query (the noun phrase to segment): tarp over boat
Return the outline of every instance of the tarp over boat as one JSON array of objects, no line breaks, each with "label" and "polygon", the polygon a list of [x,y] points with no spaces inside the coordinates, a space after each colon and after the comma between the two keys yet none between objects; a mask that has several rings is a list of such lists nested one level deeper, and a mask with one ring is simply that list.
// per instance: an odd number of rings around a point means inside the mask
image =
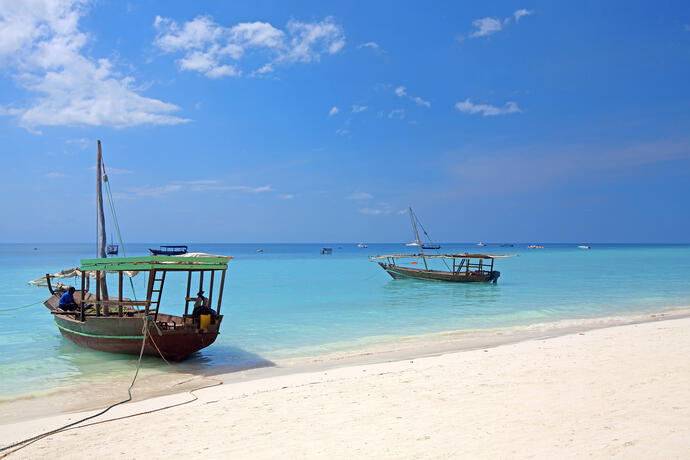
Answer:
[{"label": "tarp over boat", "polygon": [[[74,278],[82,277],[82,270],[91,278],[96,279],[96,269],[104,269],[108,273],[117,273],[121,271],[127,276],[132,277],[136,276],[140,270],[120,270],[120,268],[137,268],[144,270],[151,268],[150,265],[156,265],[160,266],[171,265],[199,265],[193,268],[206,268],[206,266],[227,264],[227,260],[231,259],[231,257],[214,255],[198,252],[175,256],[156,256],[89,259],[82,260],[82,267],[78,267],[66,269],[50,274],[51,279]],[[46,276],[43,276],[28,282],[29,285],[40,286],[44,287],[47,286]],[[205,262],[198,262],[198,258]],[[181,269],[185,267],[178,267]]]},{"label": "tarp over boat", "polygon": [[[74,278],[78,278],[82,276],[82,270],[77,267],[73,268],[65,269],[55,273],[49,274],[51,279]],[[48,286],[45,274],[44,276],[35,279],[28,282],[29,285],[44,287]],[[127,276],[132,277],[136,276],[140,271],[124,271],[123,273]],[[96,277],[96,272],[85,272],[90,278],[95,279]],[[118,272],[112,271],[107,272],[110,273],[116,273]]]},{"label": "tarp over boat", "polygon": [[459,253],[461,254],[433,254],[429,255],[425,254],[423,256],[420,254],[405,254],[383,255],[370,256],[370,259],[375,260],[382,259],[380,260],[391,258],[419,258],[423,257],[429,259],[433,258],[450,259],[464,258],[465,259],[495,259],[515,257],[515,255],[478,254]]}]

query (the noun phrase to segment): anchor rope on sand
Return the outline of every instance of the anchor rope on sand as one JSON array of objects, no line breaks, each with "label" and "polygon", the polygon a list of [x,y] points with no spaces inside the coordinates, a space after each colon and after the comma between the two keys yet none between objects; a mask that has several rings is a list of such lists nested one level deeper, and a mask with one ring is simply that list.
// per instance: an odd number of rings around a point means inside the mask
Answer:
[{"label": "anchor rope on sand", "polygon": [[[136,381],[140,368],[146,341],[149,340],[153,345],[164,362],[176,372],[180,372],[172,366],[172,365],[164,356],[153,337],[149,332],[149,324],[153,324],[161,335],[160,330],[151,316],[145,316],[142,331],[143,336],[135,373],[132,381],[128,389],[128,398],[119,402],[112,404],[100,412],[64,426],[18,442],[4,447],[0,448],[0,460],[39,440],[61,432],[72,430],[138,416],[152,413],[187,404],[198,400],[198,397],[193,393],[202,389],[218,386],[224,383],[220,380],[204,376],[202,378],[216,382],[215,384],[196,388],[189,390],[192,399],[179,403],[174,404],[151,410],[139,412],[137,413],[82,425],[79,424],[97,417],[104,414],[114,407],[123,404],[132,400],[132,396],[131,391]],[[4,452],[13,449],[8,452]]]}]

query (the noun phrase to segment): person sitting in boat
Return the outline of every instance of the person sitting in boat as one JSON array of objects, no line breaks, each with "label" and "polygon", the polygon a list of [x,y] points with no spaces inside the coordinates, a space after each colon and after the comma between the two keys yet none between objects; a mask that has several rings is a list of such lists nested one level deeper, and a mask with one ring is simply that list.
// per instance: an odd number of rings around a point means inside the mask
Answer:
[{"label": "person sitting in boat", "polygon": [[80,307],[76,303],[73,296],[75,291],[75,287],[69,287],[68,291],[66,291],[60,298],[58,307],[64,311],[71,311],[76,310]]},{"label": "person sitting in boat", "polygon": [[197,295],[197,299],[194,305],[192,316],[194,317],[198,317],[203,314],[209,314],[213,316],[216,316],[216,311],[209,307],[209,299],[203,296],[204,292],[203,290],[200,290]]}]

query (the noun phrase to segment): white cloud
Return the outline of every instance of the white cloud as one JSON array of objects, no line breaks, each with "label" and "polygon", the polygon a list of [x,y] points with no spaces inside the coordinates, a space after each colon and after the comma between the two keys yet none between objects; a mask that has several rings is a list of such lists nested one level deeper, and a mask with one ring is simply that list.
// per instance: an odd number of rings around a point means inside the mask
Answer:
[{"label": "white cloud", "polygon": [[[487,37],[501,31],[510,24],[513,17],[516,23],[518,23],[522,17],[530,15],[534,12],[523,8],[515,11],[512,16],[509,16],[503,19],[492,17],[479,18],[472,21],[474,29],[467,35],[471,38]],[[461,41],[465,38],[461,36],[457,38]]]},{"label": "white cloud", "polygon": [[481,113],[484,116],[492,116],[516,113],[520,113],[521,111],[515,102],[509,101],[502,107],[498,107],[486,104],[473,104],[469,98],[462,102],[455,103],[455,108],[459,111],[466,113],[473,114]]},{"label": "white cloud", "polygon": [[[108,166],[107,168],[106,166],[106,174],[111,175],[127,175],[132,174],[135,172],[134,171],[127,169],[117,168]],[[94,166],[92,166],[87,169],[91,170],[95,170],[97,168]]]},{"label": "white cloud", "polygon": [[421,105],[426,107],[430,107],[431,103],[418,96],[408,96],[407,90],[405,86],[398,86],[393,92],[399,97],[407,97],[411,100],[415,102],[416,104]]},{"label": "white cloud", "polygon": [[354,200],[358,200],[373,199],[373,195],[370,194],[365,192],[354,192],[347,196],[347,199]]},{"label": "white cloud", "polygon": [[684,24],[684,30],[686,31],[690,31],[690,24]]},{"label": "white cloud", "polygon": [[366,215],[379,215],[390,214],[393,212],[389,209],[371,208],[360,208],[359,212]]},{"label": "white cloud", "polygon": [[273,186],[268,185],[256,187],[252,187],[248,186],[239,185],[237,186],[227,186],[223,188],[227,190],[241,191],[251,193],[260,193],[276,191],[271,187]]},{"label": "white cloud", "polygon": [[473,38],[486,36],[491,35],[502,30],[503,28],[503,23],[500,19],[488,17],[474,20],[472,23],[475,29],[475,30],[468,35]]},{"label": "white cloud", "polygon": [[405,116],[405,110],[403,109],[394,109],[388,114],[388,118],[391,119],[395,118],[398,119],[403,119]]},{"label": "white cloud", "polygon": [[161,197],[168,194],[173,192],[177,192],[183,189],[183,186],[179,184],[167,184],[169,185],[157,186],[149,186],[149,185],[134,187],[130,187],[126,189],[126,192],[136,196]]},{"label": "white cloud", "polygon": [[125,189],[126,193],[121,195],[122,198],[145,197],[143,196],[156,197],[161,197],[169,194],[183,191],[188,192],[232,191],[256,194],[275,191],[272,186],[268,185],[255,187],[243,185],[223,185],[220,180],[205,179],[200,180],[182,181],[174,183],[158,186],[145,185],[145,186],[132,187]]},{"label": "white cloud", "polygon": [[280,197],[278,198],[283,199],[287,199],[285,200],[294,199],[296,196],[293,194],[282,194],[278,196]]},{"label": "white cloud", "polygon": [[431,103],[430,102],[425,100],[420,97],[416,96],[418,97],[412,97],[412,100],[419,105],[425,106],[426,107],[430,107],[431,105]]},{"label": "white cloud", "polygon": [[87,2],[83,0],[36,0],[31,2],[17,1],[0,1],[0,65],[14,73],[15,81],[35,97],[25,105],[17,104],[12,107],[0,110],[0,114],[12,115],[18,117],[20,125],[33,131],[40,126],[107,126],[120,128],[145,124],[176,124],[190,121],[170,114],[180,109],[175,105],[140,95],[132,77],[124,76],[115,70],[109,59],[95,59],[83,54],[82,50],[90,42],[90,36],[79,30],[79,21],[87,12]]},{"label": "white cloud", "polygon": [[367,42],[362,44],[361,44],[356,48],[360,49],[363,48],[367,48],[371,49],[375,51],[380,49],[380,46],[375,42]]},{"label": "white cloud", "polygon": [[266,22],[239,23],[231,27],[226,27],[215,22],[210,15],[197,17],[181,25],[169,18],[155,17],[154,26],[158,32],[154,43],[165,53],[183,53],[182,57],[177,60],[179,69],[199,72],[211,78],[217,78],[225,76],[240,76],[244,72],[238,67],[240,59],[252,52],[265,62],[257,69],[248,74],[254,76],[272,72],[278,63],[287,64],[297,62],[318,62],[322,54],[335,54],[341,51],[345,44],[345,38],[342,28],[334,23],[332,18],[328,17],[319,22],[306,23],[293,20],[289,21],[283,31]]},{"label": "white cloud", "polygon": [[520,18],[524,16],[531,15],[533,12],[529,10],[525,9],[518,9],[520,10],[516,10],[513,14],[516,22],[519,22]]},{"label": "white cloud", "polygon": [[359,113],[365,111],[367,108],[367,106],[357,105],[352,105],[352,113]]},{"label": "white cloud", "polygon": [[347,135],[351,132],[348,129],[340,128],[336,130],[336,134],[341,135]]},{"label": "white cloud", "polygon": [[57,172],[51,172],[44,174],[45,177],[50,178],[63,178],[67,177],[65,174]]},{"label": "white cloud", "polygon": [[329,116],[331,116],[335,115],[339,113],[339,110],[337,106],[333,106],[330,110],[329,112]]}]

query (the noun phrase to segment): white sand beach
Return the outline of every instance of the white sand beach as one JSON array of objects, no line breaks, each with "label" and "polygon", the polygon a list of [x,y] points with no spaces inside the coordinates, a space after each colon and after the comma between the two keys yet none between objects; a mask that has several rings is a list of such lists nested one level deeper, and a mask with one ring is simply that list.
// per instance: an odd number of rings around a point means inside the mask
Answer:
[{"label": "white sand beach", "polygon": [[[8,458],[170,458],[175,456],[217,458],[531,458],[619,457],[624,458],[690,458],[690,317],[653,321],[577,332],[550,338],[534,339],[492,347],[396,361],[354,365],[240,381],[237,375],[229,383],[197,392],[199,400],[172,409],[71,430],[39,440]],[[88,412],[54,416],[0,425],[0,442],[3,446],[79,418]],[[187,392],[124,404],[101,418],[105,420],[188,400]]]}]

